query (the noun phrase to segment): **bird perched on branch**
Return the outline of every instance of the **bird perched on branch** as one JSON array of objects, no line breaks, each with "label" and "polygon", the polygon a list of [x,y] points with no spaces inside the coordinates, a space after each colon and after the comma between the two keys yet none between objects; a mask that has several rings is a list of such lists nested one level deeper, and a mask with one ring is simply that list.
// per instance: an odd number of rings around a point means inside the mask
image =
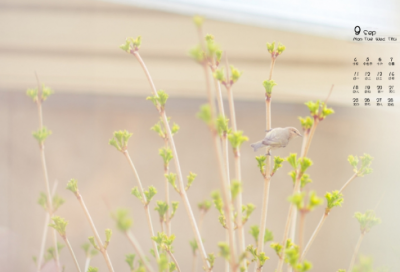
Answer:
[{"label": "bird perched on branch", "polygon": [[256,151],[262,147],[266,147],[268,151],[266,155],[271,155],[270,152],[272,150],[278,148],[286,147],[290,140],[297,137],[303,137],[300,133],[296,128],[292,127],[288,127],[284,128],[275,128],[265,131],[267,132],[265,138],[261,141],[251,144],[251,148],[252,146],[255,152]]}]

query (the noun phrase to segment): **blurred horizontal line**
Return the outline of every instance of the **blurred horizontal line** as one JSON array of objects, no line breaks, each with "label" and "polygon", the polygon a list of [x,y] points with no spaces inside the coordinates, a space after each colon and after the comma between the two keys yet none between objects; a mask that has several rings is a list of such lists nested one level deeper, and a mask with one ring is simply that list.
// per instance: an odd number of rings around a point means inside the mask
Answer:
[{"label": "blurred horizontal line", "polygon": [[[91,59],[89,58],[122,59],[126,59],[127,55],[119,49],[116,49],[114,53],[104,51],[84,50],[52,49],[54,48],[24,48],[1,46],[0,44],[0,55],[17,55],[50,57],[65,58],[73,57],[86,58]],[[337,66],[339,67],[348,65],[348,63],[340,61],[320,61],[301,59],[293,60],[282,59],[281,63],[288,65],[303,65],[311,66],[315,65],[322,66]],[[174,61],[193,61],[188,55],[180,54],[166,54],[160,51],[161,52],[143,53],[141,54],[144,58],[151,59],[163,60],[167,62]],[[265,64],[265,60],[263,58],[242,56],[236,56],[230,55],[229,59],[231,63],[235,62],[246,63],[260,63]]]}]

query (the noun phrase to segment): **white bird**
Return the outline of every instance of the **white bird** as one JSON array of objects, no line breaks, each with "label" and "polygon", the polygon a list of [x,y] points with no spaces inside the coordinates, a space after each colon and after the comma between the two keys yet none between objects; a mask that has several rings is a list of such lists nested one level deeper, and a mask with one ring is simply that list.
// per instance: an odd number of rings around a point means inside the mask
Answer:
[{"label": "white bird", "polygon": [[292,127],[287,127],[285,128],[275,128],[265,131],[267,132],[265,138],[261,141],[251,144],[251,148],[252,146],[255,152],[256,151],[261,148],[263,147],[267,147],[267,151],[268,151],[266,155],[271,155],[270,151],[277,148],[286,147],[290,140],[297,137],[303,137],[300,133],[296,128]]}]

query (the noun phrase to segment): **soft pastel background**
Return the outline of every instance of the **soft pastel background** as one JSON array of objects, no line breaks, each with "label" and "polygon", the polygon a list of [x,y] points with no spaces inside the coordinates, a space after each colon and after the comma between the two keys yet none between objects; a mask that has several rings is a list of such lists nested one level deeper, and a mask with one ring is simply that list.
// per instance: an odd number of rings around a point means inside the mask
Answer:
[{"label": "soft pastel background", "polygon": [[[114,130],[126,129],[134,133],[129,146],[130,153],[145,186],[154,185],[160,190],[155,200],[163,199],[164,185],[162,163],[157,151],[164,143],[150,128],[159,118],[152,104],[144,99],[151,91],[137,60],[117,48],[127,36],[143,35],[141,52],[158,88],[166,90],[170,95],[166,112],[182,127],[175,138],[184,176],[193,171],[199,175],[188,194],[196,216],[198,216],[197,203],[210,197],[210,192],[220,187],[211,137],[205,125],[194,116],[206,99],[202,69],[188,57],[187,51],[197,43],[197,34],[189,16],[192,10],[178,9],[176,14],[149,8],[140,1],[132,1],[142,7],[99,1],[4,1],[0,2],[0,164],[0,271],[34,271],[32,256],[38,255],[45,214],[36,202],[44,186],[38,147],[30,133],[38,127],[36,107],[24,94],[27,88],[36,86],[35,70],[42,81],[57,91],[44,105],[44,122],[54,133],[45,143],[50,180],[59,182],[57,193],[67,200],[57,213],[69,220],[68,235],[83,268],[84,255],[80,247],[92,233],[77,200],[64,187],[69,178],[78,178],[79,187],[99,231],[112,227],[114,231],[109,253],[116,271],[129,271],[124,261],[125,254],[133,252],[133,248],[117,230],[104,201],[108,200],[113,208],[128,207],[134,220],[132,230],[147,253],[151,246],[143,210],[139,202],[129,192],[136,185],[134,177],[124,157],[107,144]],[[353,172],[346,159],[349,154],[360,155],[366,152],[374,157],[373,174],[357,179],[346,189],[344,207],[334,209],[312,247],[307,258],[314,263],[314,271],[336,271],[340,268],[347,268],[359,234],[358,223],[353,217],[354,212],[375,208],[383,223],[367,234],[359,253],[374,256],[376,267],[387,266],[393,271],[400,271],[400,235],[398,153],[400,149],[398,138],[400,133],[398,103],[394,107],[352,107],[353,72],[395,71],[398,76],[399,44],[355,44],[349,41],[354,26],[347,28],[344,36],[339,30],[316,21],[307,23],[301,29],[292,27],[295,23],[283,16],[279,20],[273,17],[269,20],[276,23],[247,21],[238,15],[231,21],[221,15],[222,21],[210,19],[205,23],[205,31],[212,34],[228,53],[230,62],[245,72],[234,88],[238,125],[253,142],[263,137],[265,118],[262,81],[267,78],[270,62],[265,46],[266,41],[281,41],[288,49],[277,61],[274,78],[279,85],[274,88],[272,111],[272,126],[300,126],[297,117],[309,114],[302,102],[325,98],[332,84],[336,84],[329,102],[336,112],[318,127],[309,155],[314,162],[309,172],[314,182],[309,187],[320,195],[341,187]],[[286,174],[291,170],[286,164],[272,180],[267,227],[274,232],[276,242],[281,240],[289,204],[286,199],[292,190],[291,180]],[[244,203],[253,202],[258,208],[245,227],[259,223],[263,181],[257,169],[253,151],[246,143],[242,149]],[[190,271],[192,259],[188,242],[193,236],[182,204],[173,222],[173,231],[176,235],[175,253],[183,271]],[[212,209],[205,217],[203,232],[207,252],[217,252],[217,242],[224,240],[225,234],[218,222],[216,210]],[[394,57],[397,68],[352,66],[355,56],[361,64],[367,56],[373,59]],[[306,241],[310,236],[325,209],[321,206],[307,217]],[[296,138],[287,148],[275,151],[276,155],[284,156],[300,150],[301,140]],[[274,252],[266,245],[266,252],[272,259],[266,262],[264,271],[274,271],[277,259]],[[60,255],[67,271],[74,271],[72,260],[65,248]],[[394,2],[386,1],[379,12],[398,13],[399,7]],[[96,256],[91,263],[106,272],[105,263],[101,256]],[[398,26],[398,17],[378,27]],[[379,97],[374,89],[372,95],[358,94],[359,99]],[[159,231],[158,217],[155,210],[152,214],[155,227]],[[223,262],[218,259],[215,271],[223,271]],[[218,19],[218,13],[209,13],[210,18]],[[178,195],[172,191],[172,200],[179,200]],[[247,234],[246,243],[254,243]],[[386,90],[382,97],[390,97]],[[375,7],[368,1],[371,11]],[[382,85],[390,85],[386,79]]]}]

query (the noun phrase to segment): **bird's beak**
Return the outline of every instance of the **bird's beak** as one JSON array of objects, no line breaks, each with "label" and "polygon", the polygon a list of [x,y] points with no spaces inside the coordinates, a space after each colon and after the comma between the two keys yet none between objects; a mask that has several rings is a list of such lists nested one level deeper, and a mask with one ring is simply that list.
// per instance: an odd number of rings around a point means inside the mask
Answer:
[{"label": "bird's beak", "polygon": [[300,134],[298,134],[299,137],[304,137]]}]

